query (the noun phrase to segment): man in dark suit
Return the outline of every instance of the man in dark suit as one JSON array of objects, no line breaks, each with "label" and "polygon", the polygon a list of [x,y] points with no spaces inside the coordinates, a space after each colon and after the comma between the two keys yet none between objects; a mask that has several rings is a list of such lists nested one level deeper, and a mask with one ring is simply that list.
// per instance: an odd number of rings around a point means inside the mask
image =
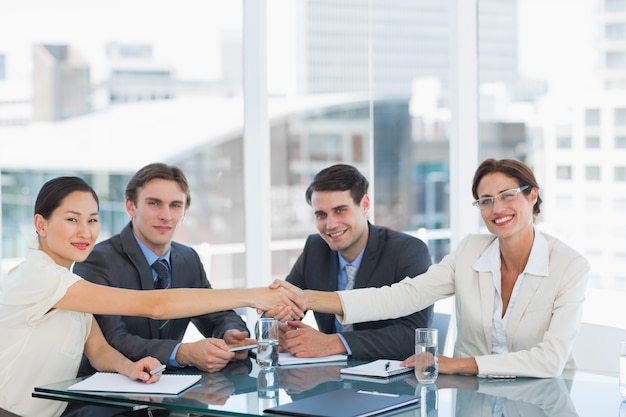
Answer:
[{"label": "man in dark suit", "polygon": [[[368,181],[357,169],[349,165],[339,164],[320,171],[306,191],[306,200],[313,207],[317,228],[320,233],[308,236],[303,251],[285,280],[303,289],[329,291],[390,285],[407,277],[414,277],[426,271],[431,264],[431,259],[427,245],[418,238],[369,223],[368,214],[371,202],[368,193]],[[414,354],[414,329],[422,327],[430,327],[434,307],[430,306],[422,311],[397,319],[359,323],[343,328],[332,314],[314,313],[318,330],[299,322],[290,322],[281,336],[281,347],[300,357],[314,357],[345,353],[356,359],[375,359],[382,358],[403,360]],[[280,316],[280,312],[273,310],[264,313],[269,316]],[[350,282],[351,273],[355,278]]]},{"label": "man in dark suit", "polygon": [[[149,290],[160,288],[200,287],[211,288],[202,263],[196,251],[189,247],[172,240],[190,204],[190,192],[187,180],[179,168],[160,163],[154,163],[143,167],[130,179],[125,192],[125,204],[131,220],[120,233],[96,245],[93,251],[85,261],[74,266],[73,271],[88,280],[100,284],[123,288]],[[132,361],[145,356],[152,356],[170,367],[182,367],[191,365],[208,372],[215,372],[224,368],[232,359],[246,359],[247,352],[232,353],[228,350],[229,346],[254,343],[244,322],[234,311],[230,310],[190,318],[162,321],[139,317],[100,315],[96,317],[108,342]],[[190,320],[206,338],[193,343],[181,343]],[[84,360],[79,374],[93,373],[88,361]]]}]

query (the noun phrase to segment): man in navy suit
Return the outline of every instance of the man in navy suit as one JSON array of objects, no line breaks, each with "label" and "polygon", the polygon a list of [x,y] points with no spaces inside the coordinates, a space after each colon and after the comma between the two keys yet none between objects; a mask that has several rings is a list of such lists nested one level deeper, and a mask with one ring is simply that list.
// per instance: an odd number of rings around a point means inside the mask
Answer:
[{"label": "man in navy suit", "polygon": [[[380,287],[393,284],[407,277],[414,277],[426,271],[431,264],[431,259],[427,245],[418,238],[380,226],[373,225],[367,220],[371,202],[368,193],[368,181],[357,169],[349,165],[339,164],[320,171],[306,191],[306,200],[313,207],[317,228],[320,233],[308,236],[303,251],[285,280],[303,289],[334,291],[348,288]],[[430,327],[434,307],[430,306],[424,310],[396,319],[353,324],[352,328],[341,326],[332,314],[314,313],[319,331],[301,322],[293,321],[282,327],[281,348],[299,357],[315,357],[344,353],[355,359],[375,359],[382,358],[403,360],[414,354],[414,329],[422,327]],[[271,310],[264,313],[269,316],[280,316],[279,311]],[[350,283],[350,275],[355,279]]]},{"label": "man in navy suit", "polygon": [[[142,168],[130,179],[125,192],[125,205],[131,220],[120,233],[96,245],[93,251],[85,261],[74,266],[73,271],[88,280],[100,284],[123,288],[147,290],[162,288],[202,287],[211,288],[202,263],[196,251],[190,247],[173,241],[174,236],[183,219],[191,201],[189,186],[186,178],[179,168],[160,163],[153,163]],[[170,367],[183,367],[192,365],[206,372],[221,371],[231,360],[247,358],[246,351],[234,353],[228,350],[229,346],[254,343],[244,322],[234,311],[230,310],[195,317],[165,321],[160,321],[142,317],[99,315],[95,316],[108,342],[132,361],[145,356],[152,356]],[[181,343],[190,320],[206,338],[193,343]],[[84,360],[79,374],[87,374],[93,372],[88,362]]]}]

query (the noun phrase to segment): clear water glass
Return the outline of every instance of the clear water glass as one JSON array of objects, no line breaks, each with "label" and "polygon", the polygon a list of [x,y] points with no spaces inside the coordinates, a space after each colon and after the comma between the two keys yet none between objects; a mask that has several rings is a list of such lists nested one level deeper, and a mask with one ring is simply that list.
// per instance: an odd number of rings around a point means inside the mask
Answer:
[{"label": "clear water glass", "polygon": [[274,368],[278,365],[279,347],[279,330],[278,321],[272,318],[259,318],[257,326],[257,346],[256,363],[263,369],[270,369]]},{"label": "clear water glass", "polygon": [[419,328],[415,330],[415,373],[416,377],[421,384],[433,384],[436,380],[438,376],[438,330],[435,328]]}]

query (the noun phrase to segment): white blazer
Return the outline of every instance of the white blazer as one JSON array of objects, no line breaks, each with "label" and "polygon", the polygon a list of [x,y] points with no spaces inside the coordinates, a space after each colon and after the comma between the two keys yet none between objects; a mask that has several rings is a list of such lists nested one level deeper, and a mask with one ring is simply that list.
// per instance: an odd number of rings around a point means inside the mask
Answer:
[{"label": "white blazer", "polygon": [[438,264],[431,266],[427,272],[414,278],[408,277],[396,284],[380,288],[369,288],[339,292],[344,314],[339,320],[346,323],[387,319],[406,315],[419,310],[441,299],[455,295],[457,338],[453,357],[475,357],[481,376],[498,376],[508,375],[538,377],[552,377],[560,375],[564,368],[575,368],[575,362],[571,352],[580,324],[587,283],[589,264],[584,257],[556,238],[545,234],[541,234],[546,240],[549,253],[549,276],[526,274],[511,312],[506,329],[506,336],[509,353],[497,355],[492,353],[491,333],[495,290],[491,272],[477,272],[471,267],[496,237],[492,235],[470,235],[461,241],[456,251],[448,255]]}]

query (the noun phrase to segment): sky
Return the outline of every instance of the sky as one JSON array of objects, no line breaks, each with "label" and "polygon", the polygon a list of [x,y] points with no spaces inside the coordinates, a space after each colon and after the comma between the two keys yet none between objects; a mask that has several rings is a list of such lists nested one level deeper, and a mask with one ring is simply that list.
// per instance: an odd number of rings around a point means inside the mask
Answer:
[{"label": "sky", "polygon": [[29,71],[31,48],[32,43],[61,43],[75,45],[91,62],[100,62],[104,57],[106,43],[110,41],[149,43],[154,45],[155,59],[176,62],[180,77],[190,79],[211,79],[219,75],[219,63],[213,58],[219,56],[219,35],[222,30],[241,29],[241,2],[216,0],[134,0],[130,1],[114,0],[20,0],[3,2],[0,6],[0,52],[5,52],[9,58],[7,70],[10,76],[20,77],[25,71]]},{"label": "sky", "polygon": [[[221,30],[242,30],[243,0],[26,0],[0,2],[0,53],[7,54],[8,76],[14,81],[30,83],[31,44],[40,42],[72,44],[92,63],[92,75],[96,80],[105,77],[105,44],[111,41],[149,43],[153,45],[155,60],[166,63],[175,63],[179,77],[185,79],[215,79],[220,77],[219,46]],[[553,88],[571,86],[572,79],[583,80],[600,65],[594,53],[595,41],[598,37],[598,20],[593,18],[599,0],[518,0],[519,26],[519,59],[521,72],[525,75],[548,80]],[[297,0],[268,0],[268,78],[273,90],[289,90],[295,88],[295,39],[287,34],[294,32],[293,5]]]},{"label": "sky", "polygon": [[[47,43],[70,44],[76,47],[92,65],[92,78],[96,81],[106,76],[105,46],[108,42],[147,43],[153,45],[154,58],[159,62],[175,64],[178,77],[189,80],[213,80],[221,77],[220,54],[220,36],[223,31],[241,31],[243,18],[243,0],[134,0],[130,1],[114,0],[20,0],[0,3],[0,52],[8,56],[8,78],[21,85],[30,85],[31,57],[31,45],[35,43]],[[269,0],[267,4],[268,52],[268,81],[275,93],[295,89],[295,38],[284,33],[294,31],[294,0]]]}]

